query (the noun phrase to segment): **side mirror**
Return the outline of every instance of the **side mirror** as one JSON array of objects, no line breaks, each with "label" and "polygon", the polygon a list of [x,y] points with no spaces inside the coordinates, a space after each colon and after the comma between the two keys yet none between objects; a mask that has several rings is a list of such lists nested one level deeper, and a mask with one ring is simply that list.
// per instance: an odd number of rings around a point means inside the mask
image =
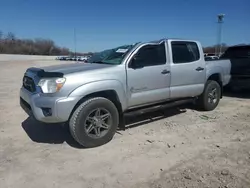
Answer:
[{"label": "side mirror", "polygon": [[142,68],[144,67],[141,62],[141,58],[139,56],[135,55],[131,60],[130,66],[129,67],[133,69],[137,69]]}]

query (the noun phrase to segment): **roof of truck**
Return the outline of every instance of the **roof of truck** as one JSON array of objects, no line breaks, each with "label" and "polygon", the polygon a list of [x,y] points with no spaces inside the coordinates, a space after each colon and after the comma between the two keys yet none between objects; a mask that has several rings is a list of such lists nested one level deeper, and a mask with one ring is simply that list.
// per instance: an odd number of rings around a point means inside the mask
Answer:
[{"label": "roof of truck", "polygon": [[150,41],[144,41],[140,43],[154,43],[158,44],[164,41],[172,40],[181,41],[188,41],[197,42],[194,40],[185,39],[177,38],[162,38],[162,39]]}]

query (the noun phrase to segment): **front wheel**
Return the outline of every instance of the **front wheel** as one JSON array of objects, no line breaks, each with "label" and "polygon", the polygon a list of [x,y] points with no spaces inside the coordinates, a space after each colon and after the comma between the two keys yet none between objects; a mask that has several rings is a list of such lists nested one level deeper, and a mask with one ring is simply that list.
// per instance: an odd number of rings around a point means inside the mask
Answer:
[{"label": "front wheel", "polygon": [[208,80],[205,86],[205,87],[204,91],[200,97],[199,95],[198,102],[198,107],[202,110],[207,111],[211,111],[215,109],[217,107],[221,97],[221,88],[218,82],[217,82],[213,80]]},{"label": "front wheel", "polygon": [[96,147],[104,144],[110,141],[113,137],[117,129],[119,121],[119,114],[117,109],[115,105],[109,100],[105,98],[99,97],[95,97],[97,98],[92,98],[84,102],[76,109],[71,117],[69,122],[69,126],[71,134],[76,141],[81,145],[85,147]]}]

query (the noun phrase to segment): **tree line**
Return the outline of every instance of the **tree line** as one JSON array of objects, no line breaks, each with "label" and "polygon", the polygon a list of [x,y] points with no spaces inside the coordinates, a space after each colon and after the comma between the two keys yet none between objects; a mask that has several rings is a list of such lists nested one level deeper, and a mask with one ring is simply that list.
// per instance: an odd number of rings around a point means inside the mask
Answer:
[{"label": "tree line", "polygon": [[[34,39],[20,39],[15,36],[16,35],[11,32],[4,34],[1,30],[0,33],[0,54],[15,54],[36,55],[75,55],[75,53],[64,47],[60,47],[55,44],[53,40],[47,39],[40,39],[42,38]],[[203,48],[204,53],[214,53],[220,48],[219,45],[209,46]],[[227,44],[223,43],[221,46],[221,52],[223,52],[228,48]],[[89,55],[93,54],[91,52],[85,53],[81,53],[77,52],[76,55]]]},{"label": "tree line", "polygon": [[[216,45],[212,46],[204,47],[203,48],[204,53],[212,53],[212,54],[216,52],[217,49],[217,53],[218,52],[220,48],[222,53],[226,51],[226,49],[230,46],[224,43],[220,44],[222,45]],[[250,44],[245,43],[236,44],[239,46],[244,45],[242,46],[246,45],[250,45]]]},{"label": "tree line", "polygon": [[222,45],[216,45],[205,47],[203,47],[203,49],[204,53],[208,53],[211,54],[215,53],[219,51],[220,48],[222,53],[228,48],[228,45],[224,43],[220,44]]},{"label": "tree line", "polygon": [[[20,39],[15,36],[12,32],[5,34],[1,31],[0,32],[0,54],[15,54],[36,55],[74,55],[74,52],[70,51],[68,48],[62,47],[57,46],[52,40],[48,39],[42,39],[38,38],[33,40],[31,39]],[[82,53],[78,53],[75,55],[83,55]]]}]

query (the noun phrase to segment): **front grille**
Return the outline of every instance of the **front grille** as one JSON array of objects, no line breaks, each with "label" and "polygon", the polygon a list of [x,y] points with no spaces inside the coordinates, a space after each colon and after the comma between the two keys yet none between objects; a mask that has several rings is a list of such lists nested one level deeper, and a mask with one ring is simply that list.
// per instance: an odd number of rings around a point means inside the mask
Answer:
[{"label": "front grille", "polygon": [[32,78],[25,76],[23,78],[23,87],[29,91],[31,92],[35,92],[36,91],[36,87],[34,82]]}]

